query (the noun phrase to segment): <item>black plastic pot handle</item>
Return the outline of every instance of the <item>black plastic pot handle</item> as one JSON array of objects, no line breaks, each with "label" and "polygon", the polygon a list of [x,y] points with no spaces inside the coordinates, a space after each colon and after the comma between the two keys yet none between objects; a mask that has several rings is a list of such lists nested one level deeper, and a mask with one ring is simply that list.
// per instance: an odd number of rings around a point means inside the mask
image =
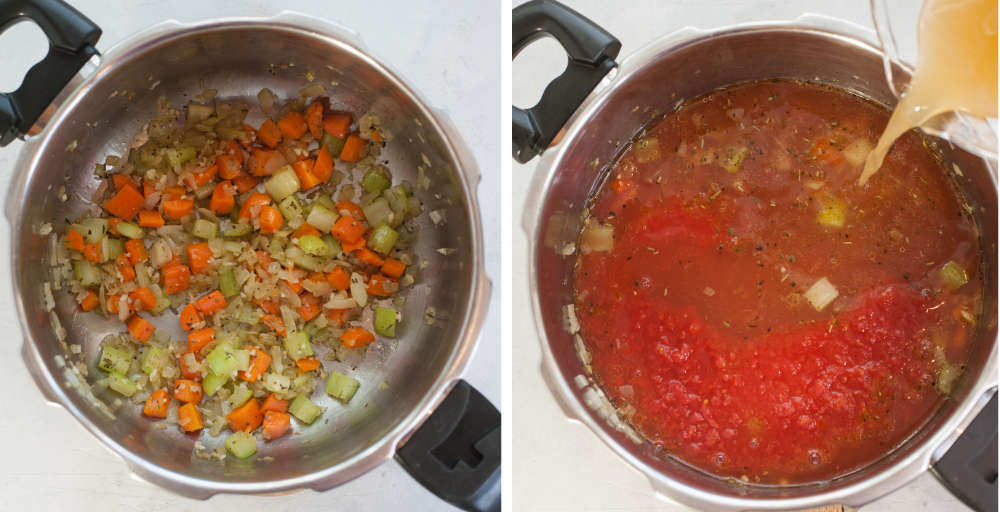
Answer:
[{"label": "black plastic pot handle", "polygon": [[500,508],[501,414],[487,399],[464,380],[459,380],[439,406],[424,423],[396,453],[396,458],[412,477],[442,499],[464,510],[478,512],[498,512]]},{"label": "black plastic pot handle", "polygon": [[56,97],[88,60],[98,53],[95,46],[101,35],[101,29],[75,9],[60,0],[0,0],[0,34],[23,19],[30,19],[40,27],[49,40],[49,50],[45,58],[36,64],[27,72],[21,85],[15,92],[0,93],[0,146],[6,146],[16,138],[24,136]]},{"label": "black plastic pot handle", "polygon": [[534,0],[512,9],[512,28],[513,58],[530,43],[545,35],[550,35],[556,38],[568,54],[569,60],[566,70],[547,86],[538,104],[527,110],[513,107],[512,118],[513,157],[520,163],[525,163],[545,150],[569,118],[609,71],[617,65],[615,61],[621,47],[620,41],[599,26],[580,14],[554,0]]},{"label": "black plastic pot handle", "polygon": [[974,510],[978,512],[996,512],[998,505],[998,487],[997,483],[998,465],[998,449],[997,394],[995,391],[989,402],[938,462],[933,465],[933,472],[953,494]]}]

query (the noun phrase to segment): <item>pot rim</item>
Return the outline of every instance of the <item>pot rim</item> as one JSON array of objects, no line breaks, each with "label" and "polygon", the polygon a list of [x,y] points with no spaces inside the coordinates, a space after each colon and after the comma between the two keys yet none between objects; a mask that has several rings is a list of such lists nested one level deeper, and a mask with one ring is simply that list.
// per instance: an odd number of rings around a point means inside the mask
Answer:
[{"label": "pot rim", "polygon": [[[757,32],[790,31],[839,40],[873,53],[883,54],[874,31],[853,23],[823,15],[805,14],[793,20],[742,23],[705,30],[687,26],[657,38],[627,56],[584,101],[567,123],[560,143],[541,155],[534,171],[521,225],[529,240],[529,286],[535,327],[542,353],[541,373],[567,418],[584,424],[609,448],[648,479],[657,497],[681,502],[700,509],[725,510],[764,510],[805,509],[833,503],[859,507],[889,493],[916,478],[941,457],[985,405],[997,387],[997,340],[993,339],[993,349],[982,370],[957,408],[935,432],[920,442],[909,455],[873,476],[843,487],[802,497],[756,499],[721,495],[694,487],[673,479],[656,467],[641,460],[613,438],[610,431],[615,429],[601,415],[578,398],[574,388],[601,389],[587,376],[585,386],[573,381],[575,376],[564,374],[558,365],[547,337],[540,301],[536,263],[542,248],[537,242],[544,228],[541,208],[571,141],[577,138],[586,123],[627,78],[654,62],[655,57],[721,37]],[[996,169],[996,162],[986,163]]]},{"label": "pot rim", "polygon": [[57,110],[42,132],[26,141],[16,160],[18,169],[35,169],[52,136],[69,118],[69,112],[115,67],[142,56],[150,48],[196,33],[255,27],[298,33],[340,47],[382,74],[392,85],[407,94],[431,123],[429,128],[441,133],[451,160],[456,166],[469,217],[473,269],[461,335],[444,368],[415,407],[388,432],[364,450],[333,466],[296,477],[264,482],[221,482],[192,477],[140,458],[116,439],[103,432],[67,397],[70,391],[60,384],[51,361],[44,360],[28,333],[24,301],[29,300],[15,278],[21,263],[17,249],[22,243],[18,227],[22,222],[22,209],[29,180],[27,172],[17,172],[6,197],[5,211],[11,232],[11,287],[23,338],[21,354],[27,368],[48,403],[65,409],[104,446],[123,460],[134,475],[190,498],[205,499],[220,493],[247,494],[274,494],[306,489],[324,491],[364,474],[393,456],[398,448],[430,415],[464,373],[476,349],[480,329],[485,318],[491,285],[484,268],[482,229],[477,195],[480,173],[474,157],[445,111],[435,108],[390,66],[370,53],[356,33],[340,25],[292,11],[284,11],[274,17],[230,17],[187,23],[169,20],[140,31],[114,44],[100,59],[99,65],[87,76],[70,83],[56,101]]}]

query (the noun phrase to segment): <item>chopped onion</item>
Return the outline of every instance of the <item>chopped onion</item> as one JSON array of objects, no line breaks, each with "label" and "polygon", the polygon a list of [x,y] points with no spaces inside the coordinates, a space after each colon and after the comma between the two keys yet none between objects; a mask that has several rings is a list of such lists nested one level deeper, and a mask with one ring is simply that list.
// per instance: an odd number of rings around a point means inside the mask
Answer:
[{"label": "chopped onion", "polygon": [[583,254],[587,254],[594,252],[610,251],[613,247],[614,243],[614,226],[597,223],[592,223],[587,225],[582,234],[581,239],[580,249]]},{"label": "chopped onion", "polygon": [[367,291],[364,276],[357,272],[352,272],[350,279],[351,283],[350,288],[352,298],[356,301],[359,306],[364,307],[367,303]]},{"label": "chopped onion", "polygon": [[817,281],[805,292],[804,296],[817,311],[821,311],[840,295],[835,286],[825,277]]},{"label": "chopped onion", "polygon": [[846,160],[854,167],[861,167],[865,162],[869,154],[874,148],[874,144],[865,138],[859,138],[852,142],[844,148],[842,152]]}]

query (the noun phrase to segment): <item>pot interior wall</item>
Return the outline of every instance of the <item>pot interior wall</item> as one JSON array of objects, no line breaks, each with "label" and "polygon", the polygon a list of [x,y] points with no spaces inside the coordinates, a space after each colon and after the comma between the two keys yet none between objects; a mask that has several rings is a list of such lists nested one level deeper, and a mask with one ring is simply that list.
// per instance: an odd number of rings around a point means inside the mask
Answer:
[{"label": "pot interior wall", "polygon": [[[642,55],[643,66],[627,60],[610,87],[574,125],[580,128],[569,132],[559,157],[554,160],[548,191],[540,207],[536,239],[535,271],[539,301],[546,337],[564,382],[569,383],[584,371],[571,338],[563,328],[562,305],[572,304],[572,270],[576,255],[564,256],[562,250],[566,242],[575,242],[588,197],[602,180],[607,167],[641,129],[684,101],[724,86],[747,81],[776,78],[791,78],[837,86],[889,106],[896,102],[885,84],[881,58],[871,47],[838,35],[812,30],[769,27],[731,31]],[[639,461],[677,483],[717,495],[760,498],[803,497],[849,485],[879,473],[916,449],[924,438],[936,431],[969,392],[969,383],[977,379],[994,346],[997,334],[996,253],[997,202],[995,182],[983,160],[939,142],[933,143],[950,169],[953,162],[964,172],[956,181],[975,210],[983,238],[986,283],[985,320],[980,323],[975,349],[963,381],[950,400],[907,443],[887,457],[847,477],[817,485],[779,487],[741,486],[707,475],[676,460],[653,453],[648,443],[636,444],[593,411],[588,411],[609,437]],[[579,403],[586,403],[581,389],[569,384]]]},{"label": "pot interior wall", "polygon": [[[26,321],[28,343],[35,342],[48,370],[59,382],[70,406],[120,451],[128,451],[149,465],[204,480],[223,483],[279,481],[342,469],[381,443],[390,431],[413,424],[425,400],[441,391],[444,371],[464,348],[461,344],[476,285],[476,249],[469,192],[453,148],[436,122],[394,77],[355,48],[331,38],[291,26],[247,22],[191,29],[110,54],[96,81],[70,98],[68,107],[45,130],[36,162],[29,168],[15,218],[14,272]],[[424,214],[418,220],[417,261],[427,260],[426,268],[412,267],[418,283],[408,295],[398,339],[373,344],[364,356],[331,366],[341,369],[359,368],[351,373],[362,381],[360,391],[346,407],[318,390],[313,396],[327,412],[311,427],[295,422],[292,434],[274,442],[260,443],[257,461],[210,461],[191,456],[197,437],[183,435],[175,425],[163,429],[138,414],[142,407],[124,404],[112,420],[65,384],[64,370],[53,361],[66,350],[55,338],[39,299],[43,281],[48,278],[49,240],[35,233],[41,222],[52,222],[57,232],[63,232],[66,220],[96,209],[90,199],[98,184],[91,172],[107,154],[123,155],[127,143],[156,112],[157,99],[163,95],[176,107],[195,99],[206,88],[218,89],[219,100],[242,100],[256,108],[256,92],[267,86],[283,101],[311,83],[324,84],[333,107],[355,113],[374,112],[394,137],[382,155],[395,176],[416,184],[418,168],[423,167],[432,184],[429,190],[416,191],[426,210],[442,210],[447,222],[436,228]],[[81,344],[92,382],[102,375],[95,367],[99,342],[106,334],[124,331],[123,324],[80,312],[71,297],[58,293],[57,313],[68,332],[67,344]],[[177,338],[184,339],[175,315],[166,314],[154,322]],[[429,326],[423,315],[428,306],[450,316]],[[256,126],[263,118],[258,108],[247,121]],[[222,443],[223,437],[202,440],[212,448]],[[61,202],[56,193],[64,186],[69,200]],[[115,395],[110,390],[98,395],[110,403]],[[436,251],[443,247],[456,249],[446,257]]]}]

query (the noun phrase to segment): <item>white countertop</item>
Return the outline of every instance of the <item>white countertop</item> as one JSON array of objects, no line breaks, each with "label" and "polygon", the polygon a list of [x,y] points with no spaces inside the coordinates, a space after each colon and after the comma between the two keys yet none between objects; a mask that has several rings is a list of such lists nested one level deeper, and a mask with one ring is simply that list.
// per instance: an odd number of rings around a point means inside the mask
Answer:
[{"label": "white countertop", "polygon": [[[488,194],[500,188],[499,136],[500,41],[499,9],[474,2],[439,0],[401,3],[384,1],[340,2],[253,0],[172,0],[168,2],[121,0],[68,0],[105,31],[98,48],[104,50],[133,33],[168,18],[186,22],[230,16],[271,16],[288,9],[328,19],[355,30],[373,54],[401,74],[432,106],[446,110],[473,151],[483,176],[479,189],[484,226],[500,226],[500,204]],[[420,486],[394,461],[388,461],[357,480],[325,493],[306,491],[279,497],[217,496],[205,502],[183,498],[131,477],[120,460],[83,429],[63,409],[47,406],[20,360],[21,334],[9,293],[0,299],[0,339],[0,375],[4,376],[6,396],[16,404],[0,423],[0,511],[127,511],[266,510],[280,511],[341,510],[399,510],[424,511],[453,509]],[[492,303],[478,347],[465,378],[500,407],[500,359],[499,290],[494,286]],[[12,71],[24,71],[45,53],[47,46],[28,44],[42,41],[41,31],[18,26],[0,38],[0,61],[6,66],[0,90],[17,88],[21,78]],[[499,231],[485,229],[486,272],[496,284],[500,267]],[[7,190],[21,142],[0,149],[0,189]],[[10,284],[9,250],[0,249],[0,283]],[[8,223],[0,221],[0,240],[9,241]]]},{"label": "white countertop", "polygon": [[[514,506],[517,511],[680,511],[688,508],[656,499],[643,476],[618,457],[584,426],[566,420],[539,373],[541,355],[528,297],[528,243],[522,228],[522,214],[530,180],[535,164],[520,165],[511,160],[513,167],[513,246],[512,250],[513,344],[513,461],[506,466],[513,469]],[[773,2],[748,0],[607,2],[603,0],[560,0],[601,25],[622,41],[621,58],[657,37],[685,26],[709,28],[749,21],[793,19],[804,12],[822,13],[871,27],[867,0]],[[524,50],[513,66],[513,101],[516,106],[529,107],[537,101],[546,83],[561,72],[565,57],[555,40],[545,39]],[[968,511],[929,474],[924,474],[909,485],[863,508],[864,512]],[[903,48],[904,55],[915,55],[914,48]],[[904,46],[911,38],[900,37]]]}]

